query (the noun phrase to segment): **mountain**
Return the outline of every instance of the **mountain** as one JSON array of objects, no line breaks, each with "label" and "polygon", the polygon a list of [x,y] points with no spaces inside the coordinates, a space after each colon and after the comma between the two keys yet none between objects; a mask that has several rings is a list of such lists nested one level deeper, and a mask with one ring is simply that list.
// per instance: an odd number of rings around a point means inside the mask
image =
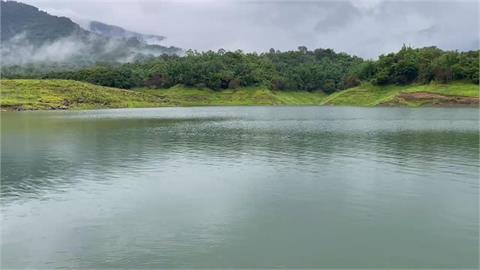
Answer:
[{"label": "mountain", "polygon": [[[142,34],[126,30],[122,28],[97,22],[93,24],[93,31],[84,29],[70,19],[51,15],[33,6],[18,2],[1,0],[0,4],[1,16],[1,47],[2,65],[22,65],[34,63],[68,63],[75,66],[88,66],[97,62],[122,63],[145,59],[165,54],[178,54],[182,52],[180,48],[157,45],[165,37]],[[156,37],[156,44],[148,44],[147,39]]]},{"label": "mountain", "polygon": [[158,35],[145,34],[127,30],[121,27],[100,22],[96,21],[89,21],[87,30],[93,32],[106,37],[119,38],[135,38],[147,44],[155,44],[157,45],[166,38]]},{"label": "mountain", "polygon": [[87,32],[68,18],[53,16],[30,5],[12,1],[1,1],[0,5],[1,9],[1,43],[6,42],[20,35],[25,35],[30,43],[37,46],[47,42],[51,42],[63,37],[74,35],[80,36],[89,34]]}]

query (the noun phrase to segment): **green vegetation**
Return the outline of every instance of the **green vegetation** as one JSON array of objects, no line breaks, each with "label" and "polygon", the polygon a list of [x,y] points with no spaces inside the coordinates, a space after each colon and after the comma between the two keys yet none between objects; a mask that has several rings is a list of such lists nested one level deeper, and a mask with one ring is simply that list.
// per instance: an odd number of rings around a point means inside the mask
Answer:
[{"label": "green vegetation", "polygon": [[412,87],[408,87],[404,90],[407,92],[426,92],[440,94],[450,96],[479,97],[479,85],[472,84],[468,83],[454,82],[455,83],[443,84],[417,85]]},{"label": "green vegetation", "polygon": [[479,86],[474,84],[469,83],[455,82],[456,83],[444,84],[413,85],[401,86],[390,85],[386,86],[378,86],[366,83],[360,86],[332,94],[323,100],[322,105],[368,106],[390,105],[415,107],[420,106],[433,106],[438,105],[455,106],[478,106],[480,93]]},{"label": "green vegetation", "polygon": [[6,110],[39,110],[62,109],[90,109],[113,108],[129,108],[175,106],[236,105],[319,105],[325,96],[322,92],[311,93],[307,92],[275,92],[263,88],[249,88],[216,92],[208,89],[189,88],[178,86],[167,89],[143,89],[127,90],[105,87],[82,82],[66,80],[0,80],[0,106]]},{"label": "green vegetation", "polygon": [[[47,72],[72,70],[80,68],[90,67],[99,62],[115,63],[147,59],[164,54],[174,54],[183,52],[180,48],[149,44],[143,38],[152,38],[152,36],[126,31],[119,27],[103,24],[99,30],[99,23],[93,24],[97,27],[95,33],[85,30],[68,18],[54,16],[40,10],[36,7],[18,2],[1,0],[0,5],[1,45],[0,52],[2,59],[2,79],[7,77],[14,78],[31,78]],[[112,37],[108,30],[115,32],[119,36]]]},{"label": "green vegetation", "polygon": [[363,81],[370,81],[374,84],[381,85],[395,84],[402,85],[415,83],[420,84],[427,84],[433,81],[441,83],[448,83],[452,81],[465,80],[477,84],[479,83],[479,51],[460,52],[454,51],[443,51],[435,47],[427,47],[419,49],[415,49],[405,46],[397,53],[391,53],[387,55],[381,55],[377,61],[366,61],[355,71],[353,76]]},{"label": "green vegetation", "polygon": [[356,87],[335,93],[326,98],[323,103],[325,105],[334,105],[357,106],[376,106],[381,104],[393,98],[401,91],[402,87],[395,86],[385,87],[376,87],[372,85],[362,85],[357,87]]},{"label": "green vegetation", "polygon": [[64,80],[1,80],[0,89],[0,104],[3,109],[16,110],[81,109],[108,108],[143,107],[152,107],[166,105],[160,98],[142,93],[93,85],[88,83]]},{"label": "green vegetation", "polygon": [[[273,49],[263,53],[248,53],[224,50],[201,52],[189,50],[182,56],[174,54],[182,52],[178,48],[149,45],[142,41],[143,34],[130,32],[135,36],[128,38],[124,29],[115,26],[96,23],[104,35],[94,34],[83,29],[68,18],[52,16],[32,6],[11,1],[7,2],[1,1],[1,22],[5,29],[1,34],[3,66],[0,70],[0,77],[7,79],[47,79],[46,83],[22,81],[6,81],[6,89],[1,89],[4,96],[3,106],[31,108],[137,107],[141,106],[291,104],[345,104],[371,106],[382,104],[398,104],[414,106],[451,103],[451,96],[478,97],[477,86],[479,82],[479,50],[465,52],[445,51],[435,47],[415,48],[404,46],[397,52],[379,56],[377,60],[365,60],[356,56],[321,48],[309,50],[303,45],[296,50],[283,52]],[[68,49],[74,52],[67,58],[58,56],[53,50],[46,49],[53,42],[58,48],[68,37]],[[119,92],[106,88],[96,88],[92,85],[51,81],[52,79],[80,81],[106,87],[126,89],[138,89],[133,92]],[[112,43],[111,34],[122,36]],[[472,101],[462,99],[454,102],[462,104]],[[434,103],[428,99],[438,99]],[[325,96],[334,93],[325,100]],[[430,93],[421,95],[415,93]]]},{"label": "green vegetation", "polygon": [[[22,101],[8,95],[2,106],[29,108],[91,108],[177,106],[230,105],[334,105],[371,106],[385,105],[418,106],[454,105],[473,106],[478,104],[479,51],[468,52],[444,51],[434,47],[415,49],[404,46],[399,52],[380,56],[377,61],[365,61],[360,58],[343,53],[336,53],[330,49],[318,49],[311,51],[304,47],[299,47],[297,51],[280,52],[272,49],[267,53],[245,53],[241,51],[229,52],[223,50],[199,53],[190,51],[183,57],[166,55],[147,61],[124,64],[109,65],[105,64],[85,69],[48,73],[43,75],[36,73],[35,68],[29,65],[27,70],[11,68],[4,72],[8,77],[19,78],[64,79],[87,82],[97,85],[127,89],[134,89],[134,92],[122,92],[124,97],[114,94],[114,88],[108,92],[97,91],[108,88],[95,88],[97,94],[88,91],[82,92],[86,84],[79,88],[71,86],[72,91],[64,91],[60,97],[56,94],[61,87],[53,87],[57,92],[53,95],[41,92],[33,94],[25,90],[39,86],[24,86],[19,82],[9,89],[18,88],[29,97]],[[80,96],[87,94],[87,100]]]},{"label": "green vegetation", "polygon": [[173,104],[177,104],[183,106],[227,105],[320,105],[323,100],[326,96],[323,92],[295,92],[291,91],[287,92],[273,91],[266,88],[254,87],[231,90],[216,91],[206,88],[192,88],[181,86],[176,86],[168,89],[137,89],[136,91],[147,93],[165,99],[170,100]]},{"label": "green vegetation", "polygon": [[260,87],[278,91],[308,91],[312,92],[320,90],[328,93],[353,86],[357,81],[348,78],[348,74],[352,73],[356,67],[364,61],[360,58],[343,53],[336,53],[330,49],[317,49],[311,52],[304,47],[299,47],[298,51],[281,52],[273,50],[267,53],[243,53],[242,51],[228,52],[221,50],[217,52],[210,51],[201,53],[188,51],[185,56],[170,56],[166,55],[150,60],[120,65],[111,65],[105,64],[86,69],[42,74],[36,74],[36,70],[33,66],[24,71],[16,66],[1,71],[4,78],[25,78],[68,79],[82,81],[105,86],[129,89],[142,87],[155,88],[168,88],[178,85],[184,85],[188,87],[202,88],[206,87],[216,91],[249,87]]},{"label": "green vegetation", "polygon": [[328,96],[324,92],[288,91],[275,91],[260,87],[253,87],[216,91],[206,88],[194,88],[182,86],[175,86],[168,89],[158,89],[140,88],[132,90],[126,90],[93,85],[88,83],[66,80],[1,80],[0,95],[0,104],[2,109],[9,110],[89,109],[177,106],[264,105],[333,105],[356,106],[380,106],[384,105],[407,106],[433,106],[437,105],[450,106],[479,106],[479,89],[477,85],[459,82],[448,84],[440,84],[397,86],[378,86],[367,83],[357,87],[334,93]]},{"label": "green vegetation", "polygon": [[466,52],[446,51],[433,47],[418,49],[403,47],[399,52],[380,56],[377,61],[365,61],[360,58],[343,53],[337,53],[330,49],[316,49],[312,51],[300,46],[297,51],[280,52],[272,49],[267,53],[245,53],[241,51],[229,52],[223,50],[198,53],[189,50],[185,56],[163,56],[150,60],[120,65],[100,65],[87,69],[49,73],[42,75],[35,75],[35,68],[30,67],[25,73],[13,68],[5,70],[4,75],[11,78],[29,78],[68,79],[88,82],[105,86],[129,89],[142,87],[153,88],[170,88],[176,85],[198,88],[207,88],[218,91],[248,87],[258,87],[278,91],[306,91],[311,92],[320,91],[331,93],[354,87],[366,82],[376,85],[400,85],[440,83],[449,83],[453,81],[464,81],[478,84],[479,70],[479,51]]}]

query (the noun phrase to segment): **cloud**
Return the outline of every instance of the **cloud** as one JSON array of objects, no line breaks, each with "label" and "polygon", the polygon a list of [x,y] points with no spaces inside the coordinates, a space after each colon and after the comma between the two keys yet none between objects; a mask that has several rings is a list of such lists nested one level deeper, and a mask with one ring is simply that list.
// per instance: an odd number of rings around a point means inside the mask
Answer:
[{"label": "cloud", "polygon": [[67,60],[72,57],[86,51],[87,45],[74,37],[65,37],[49,43],[44,44],[38,47],[30,43],[26,37],[25,33],[19,33],[8,42],[2,44],[1,52],[3,65],[20,64],[24,64],[34,62],[43,62],[47,61],[60,62]]},{"label": "cloud", "polygon": [[2,64],[6,66],[13,65],[19,65],[31,63],[60,62],[79,66],[93,63],[99,61],[112,61],[124,63],[131,62],[140,57],[151,56],[159,56],[164,53],[168,53],[162,47],[154,46],[145,46],[141,45],[135,46],[129,46],[127,40],[114,38],[106,38],[96,35],[88,35],[86,36],[74,34],[52,41],[45,42],[39,45],[31,43],[26,33],[19,33],[6,42],[3,42],[0,51]]},{"label": "cloud", "polygon": [[404,43],[417,47],[436,45],[444,49],[457,49],[461,50],[478,49],[479,17],[479,1],[383,1],[379,0],[323,1],[224,1],[202,0],[181,1],[125,0],[118,1],[68,0],[61,1],[51,0],[27,0],[24,1],[56,15],[63,15],[78,19],[96,20],[120,26],[133,31],[167,36],[167,44],[191,49],[204,50],[224,48],[229,50],[242,49],[246,51],[265,51],[272,47],[281,50],[294,49],[302,44],[310,48],[326,47],[371,58],[380,54],[398,50]]}]

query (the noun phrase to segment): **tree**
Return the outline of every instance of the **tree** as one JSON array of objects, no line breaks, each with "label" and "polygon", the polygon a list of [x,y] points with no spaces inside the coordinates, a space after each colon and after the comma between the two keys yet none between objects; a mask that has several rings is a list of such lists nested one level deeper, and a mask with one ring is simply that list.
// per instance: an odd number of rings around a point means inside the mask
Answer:
[{"label": "tree", "polygon": [[223,50],[200,52],[190,50],[182,57],[165,55],[149,60],[125,64],[100,64],[92,68],[42,74],[39,70],[49,70],[42,66],[1,68],[1,73],[11,78],[16,76],[22,78],[36,77],[80,80],[102,85],[123,88],[143,87],[164,88],[179,84],[194,87],[207,87],[214,90],[252,86],[262,86],[281,91],[285,90],[314,91],[320,90],[331,92],[357,86],[363,81],[368,81],[378,85],[393,84],[428,83],[434,80],[445,83],[455,80],[467,80],[477,84],[479,79],[479,51],[464,52],[444,51],[434,47],[416,49],[405,46],[398,52],[380,56],[376,61],[362,59],[345,53],[337,53],[330,49],[317,49],[310,51],[304,46],[300,46],[298,50],[282,52],[272,49],[266,53],[246,53],[239,50],[232,52]]}]

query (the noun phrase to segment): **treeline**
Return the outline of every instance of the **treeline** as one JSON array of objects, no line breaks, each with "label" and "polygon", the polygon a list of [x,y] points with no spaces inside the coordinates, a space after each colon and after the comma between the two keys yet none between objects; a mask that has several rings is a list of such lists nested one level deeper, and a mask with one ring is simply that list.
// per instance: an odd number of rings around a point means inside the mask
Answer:
[{"label": "treeline", "polygon": [[[24,79],[39,79],[46,75],[46,74],[80,70],[92,67],[92,63],[79,58],[79,61],[71,62],[45,62],[27,63],[20,65],[1,65],[1,78]],[[93,64],[98,66],[103,65],[113,66],[114,63],[101,64],[97,62]]]},{"label": "treeline", "polygon": [[381,85],[386,84],[406,84],[415,83],[426,84],[435,81],[442,83],[447,83],[454,80],[463,80],[478,84],[479,82],[479,51],[458,52],[456,51],[443,51],[435,47],[427,47],[419,49],[415,49],[405,46],[397,53],[392,53],[385,55],[381,55],[377,61],[366,61],[360,65],[362,66],[353,74],[361,80],[370,81],[375,84]]},{"label": "treeline", "polygon": [[[445,83],[455,80],[461,80],[479,83],[479,51],[462,52],[444,51],[434,47],[416,49],[404,46],[399,52],[380,56],[376,61],[366,60],[343,53],[337,53],[330,49],[309,50],[303,46],[294,51],[280,52],[272,49],[266,53],[245,53],[241,51],[229,52],[223,50],[203,52],[188,51],[185,56],[171,56],[165,55],[148,61],[117,65],[98,65],[92,68],[70,71],[49,73],[37,76],[43,78],[69,79],[89,82],[105,86],[124,88],[146,87],[157,88],[166,88],[179,84],[195,87],[206,87],[217,90],[251,86],[265,86],[275,90],[324,91],[328,93],[356,86],[365,80],[377,84],[394,84],[427,83],[434,81]],[[9,73],[7,77],[21,76]]]},{"label": "treeline", "polygon": [[363,59],[343,53],[336,53],[330,49],[318,49],[310,52],[304,46],[295,51],[281,52],[272,50],[267,53],[245,53],[241,51],[229,52],[223,50],[203,52],[188,51],[185,56],[163,56],[147,62],[127,64],[115,67],[109,66],[98,66],[93,68],[69,72],[51,73],[44,76],[46,78],[59,78],[86,81],[100,85],[124,88],[142,87],[167,88],[179,84],[195,87],[207,87],[215,90],[226,89],[234,89],[240,87],[264,85],[276,90],[303,90],[308,91],[321,90],[329,92],[350,87],[347,75],[362,63]]}]

